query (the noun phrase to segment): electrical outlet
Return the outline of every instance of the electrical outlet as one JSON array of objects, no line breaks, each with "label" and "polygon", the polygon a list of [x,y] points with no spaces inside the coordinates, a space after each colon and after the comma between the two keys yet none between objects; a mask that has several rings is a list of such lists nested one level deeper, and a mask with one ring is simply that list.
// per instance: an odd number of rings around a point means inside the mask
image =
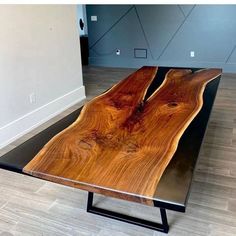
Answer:
[{"label": "electrical outlet", "polygon": [[29,101],[31,104],[35,104],[36,102],[36,97],[34,92],[30,94],[29,97]]},{"label": "electrical outlet", "polygon": [[190,51],[190,57],[195,57],[195,52],[194,51]]},{"label": "electrical outlet", "polygon": [[119,49],[116,50],[116,55],[118,55],[119,56],[121,52],[121,50]]},{"label": "electrical outlet", "polygon": [[91,16],[91,21],[97,21],[97,16],[93,15],[95,16]]}]

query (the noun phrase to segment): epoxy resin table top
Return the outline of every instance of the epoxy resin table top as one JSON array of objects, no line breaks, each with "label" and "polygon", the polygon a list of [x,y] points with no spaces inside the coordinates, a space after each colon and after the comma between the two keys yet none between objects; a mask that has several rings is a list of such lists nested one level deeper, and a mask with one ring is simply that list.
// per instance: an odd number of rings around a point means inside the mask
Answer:
[{"label": "epoxy resin table top", "polygon": [[[168,209],[184,211],[198,155],[218,86],[221,69],[187,69],[160,67],[143,67],[101,95],[92,100],[84,106],[77,119],[64,130],[62,121],[47,129],[58,130],[53,138],[49,137],[46,142],[47,130],[43,131],[44,141],[39,153],[24,165],[23,172],[41,178],[66,185],[110,196],[151,205],[162,206]],[[34,138],[28,142],[37,142],[37,137]]]}]

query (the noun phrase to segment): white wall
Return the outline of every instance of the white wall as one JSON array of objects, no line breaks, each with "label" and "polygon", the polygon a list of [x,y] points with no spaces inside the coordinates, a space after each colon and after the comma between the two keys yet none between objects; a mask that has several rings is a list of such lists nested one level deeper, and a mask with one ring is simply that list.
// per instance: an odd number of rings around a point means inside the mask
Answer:
[{"label": "white wall", "polygon": [[[84,87],[82,81],[82,75],[80,49],[77,22],[76,5],[0,5],[0,148],[62,111],[68,107],[85,98]],[[30,103],[29,96],[31,93],[35,93],[36,103]]]}]

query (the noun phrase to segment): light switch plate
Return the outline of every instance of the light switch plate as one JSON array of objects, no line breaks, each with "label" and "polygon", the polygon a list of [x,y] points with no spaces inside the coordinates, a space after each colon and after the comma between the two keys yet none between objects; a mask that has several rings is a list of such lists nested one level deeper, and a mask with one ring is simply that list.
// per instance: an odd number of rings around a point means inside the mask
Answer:
[{"label": "light switch plate", "polygon": [[91,21],[97,21],[97,16],[91,16]]}]

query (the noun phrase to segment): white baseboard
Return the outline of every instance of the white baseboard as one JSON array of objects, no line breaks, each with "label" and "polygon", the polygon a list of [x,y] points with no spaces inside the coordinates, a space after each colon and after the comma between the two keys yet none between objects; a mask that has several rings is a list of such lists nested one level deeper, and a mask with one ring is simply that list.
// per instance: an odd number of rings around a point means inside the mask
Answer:
[{"label": "white baseboard", "polygon": [[85,95],[85,90],[84,86],[82,86],[52,101],[40,107],[9,123],[0,128],[0,148],[2,148],[37,127],[70,107],[86,98]]}]

